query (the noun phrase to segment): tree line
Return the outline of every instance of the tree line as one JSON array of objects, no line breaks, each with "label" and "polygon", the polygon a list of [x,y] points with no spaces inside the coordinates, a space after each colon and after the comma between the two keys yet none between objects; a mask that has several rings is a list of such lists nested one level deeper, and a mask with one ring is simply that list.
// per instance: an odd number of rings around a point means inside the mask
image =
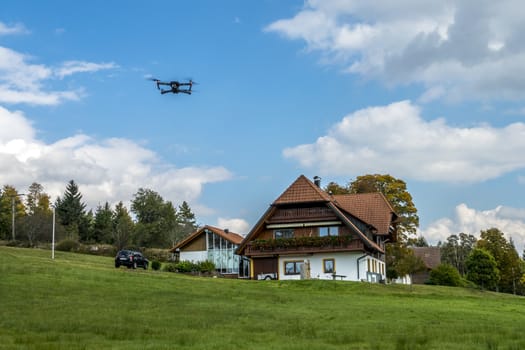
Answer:
[{"label": "tree line", "polygon": [[89,244],[99,243],[112,245],[119,249],[130,246],[154,248],[169,248],[198,228],[195,216],[186,200],[176,208],[171,201],[164,200],[160,194],[151,189],[141,188],[132,197],[130,211],[121,201],[112,207],[107,201],[94,210],[87,210],[78,186],[73,179],[66,186],[64,193],[53,203],[41,184],[33,183],[23,195],[14,186],[4,185],[0,192],[0,240],[16,241],[31,247],[43,243],[51,242],[53,226],[53,207],[55,212],[55,241],[68,240]]},{"label": "tree line", "polygon": [[[440,248],[442,263],[450,268],[447,276],[458,274],[452,281],[463,278],[485,289],[508,293],[525,295],[525,261],[519,255],[511,238],[507,240],[503,232],[496,228],[481,230],[479,239],[470,234],[462,233],[449,236],[445,242],[438,242]],[[442,283],[451,285],[455,283]],[[455,271],[450,271],[451,267]]]}]

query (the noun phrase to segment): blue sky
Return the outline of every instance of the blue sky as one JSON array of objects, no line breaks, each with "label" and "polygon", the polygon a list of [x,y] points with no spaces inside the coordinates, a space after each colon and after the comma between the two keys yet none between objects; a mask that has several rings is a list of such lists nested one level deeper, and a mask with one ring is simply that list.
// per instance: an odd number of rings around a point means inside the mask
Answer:
[{"label": "blue sky", "polygon": [[[525,42],[523,38],[525,12],[519,1],[479,2],[406,0],[401,2],[325,1],[94,1],[86,2],[5,0],[0,7],[0,184],[14,185],[21,193],[33,182],[39,182],[53,198],[64,193],[67,181],[76,180],[90,208],[104,203],[129,202],[140,186],[154,190],[178,206],[185,199],[196,213],[199,223],[221,226],[245,234],[279,194],[301,174],[322,177],[324,185],[333,180],[344,185],[361,174],[386,173],[404,180],[413,196],[421,220],[420,233],[433,243],[459,231],[478,235],[480,230],[497,227],[514,239],[521,252],[525,239],[525,122]],[[161,95],[147,76],[167,80],[191,78],[198,82],[193,95]]]}]

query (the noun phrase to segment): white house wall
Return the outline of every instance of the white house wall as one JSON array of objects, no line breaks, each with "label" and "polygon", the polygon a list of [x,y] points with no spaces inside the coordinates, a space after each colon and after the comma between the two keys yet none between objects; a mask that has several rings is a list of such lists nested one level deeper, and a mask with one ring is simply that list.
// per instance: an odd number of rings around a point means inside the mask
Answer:
[{"label": "white house wall", "polygon": [[207,251],[181,251],[180,254],[180,258],[178,258],[182,261],[190,261],[197,262],[206,261],[207,259]]},{"label": "white house wall", "polygon": [[[315,279],[333,279],[333,273],[324,273],[324,259],[334,259],[335,265],[334,267],[337,280],[378,282],[385,279],[384,270],[384,262],[369,256],[365,256],[361,251],[356,253],[322,253],[311,255],[280,256],[278,260],[278,265],[279,279],[284,280],[297,280],[305,277],[300,275],[285,275],[285,262],[292,261],[299,261],[308,262],[310,266],[310,278]],[[373,261],[376,261],[375,266],[376,271],[372,271],[374,266]],[[358,259],[359,261],[359,270],[358,267]],[[370,259],[370,263],[366,262]]]}]

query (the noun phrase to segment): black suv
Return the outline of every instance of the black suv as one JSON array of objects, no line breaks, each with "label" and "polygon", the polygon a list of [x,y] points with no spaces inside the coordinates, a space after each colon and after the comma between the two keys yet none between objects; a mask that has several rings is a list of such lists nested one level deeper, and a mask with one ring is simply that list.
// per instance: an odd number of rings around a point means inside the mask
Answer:
[{"label": "black suv", "polygon": [[122,265],[135,269],[140,266],[147,270],[149,262],[140,252],[128,250],[122,250],[117,253],[115,260],[115,267],[118,268]]}]

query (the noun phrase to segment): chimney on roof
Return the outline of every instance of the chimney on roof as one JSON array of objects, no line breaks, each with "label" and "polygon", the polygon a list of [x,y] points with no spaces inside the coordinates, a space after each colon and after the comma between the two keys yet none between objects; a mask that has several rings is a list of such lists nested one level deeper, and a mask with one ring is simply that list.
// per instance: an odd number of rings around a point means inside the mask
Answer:
[{"label": "chimney on roof", "polygon": [[229,229],[227,228],[225,228],[224,231],[227,235],[229,233]]},{"label": "chimney on roof", "polygon": [[321,178],[318,176],[314,176],[314,183],[317,187],[321,188]]}]

